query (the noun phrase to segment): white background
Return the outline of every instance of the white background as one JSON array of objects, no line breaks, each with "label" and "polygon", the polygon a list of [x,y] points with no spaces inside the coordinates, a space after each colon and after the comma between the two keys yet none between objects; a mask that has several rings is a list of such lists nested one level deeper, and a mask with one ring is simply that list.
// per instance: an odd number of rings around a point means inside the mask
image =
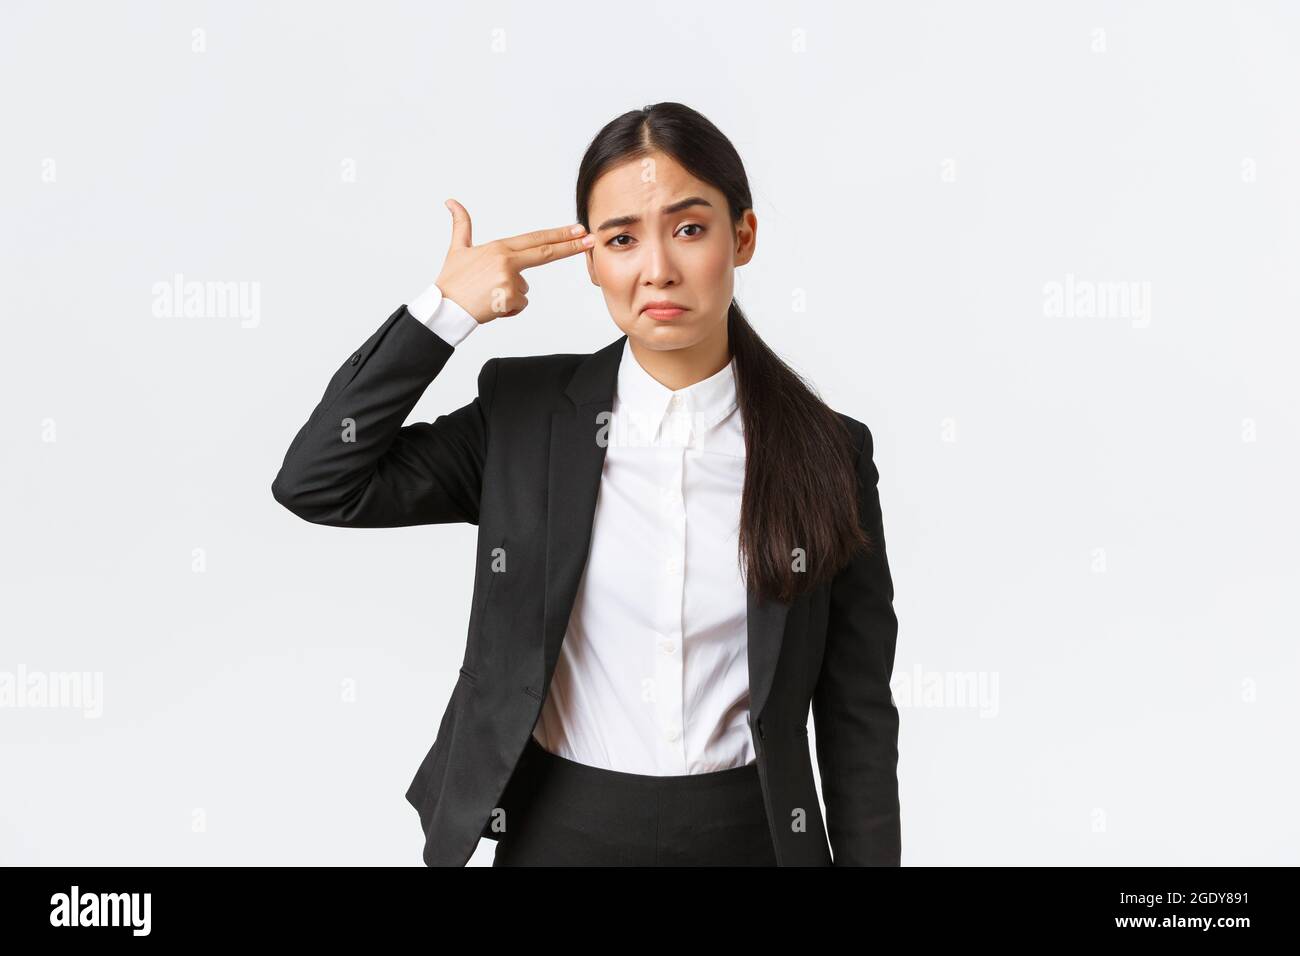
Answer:
[{"label": "white background", "polygon": [[[1300,253],[1300,6],[1280,3],[429,4],[5,3],[0,19],[4,468],[1,671],[102,676],[102,717],[71,707],[0,707],[0,862],[34,864],[421,864],[422,831],[403,793],[434,736],[465,646],[475,530],[471,525],[359,531],[310,526],[277,506],[269,490],[286,448],[336,369],[390,313],[436,277],[448,239],[447,196],[470,209],[477,241],[573,221],[576,167],[589,140],[613,116],[664,99],[696,107],[732,138],[747,166],[759,224],[757,257],[737,273],[737,298],[762,336],[836,407],[872,427],[900,627],[896,665],[904,864],[1297,864],[1298,546],[1297,257]],[[412,419],[429,420],[471,400],[479,367],[491,356],[594,351],[620,335],[578,257],[528,273],[530,308],[472,334],[425,394]],[[181,273],[188,281],[256,283],[259,318],[155,316],[154,287]],[[1150,319],[1049,314],[1044,288],[1067,281],[1146,283]],[[952,688],[966,676],[983,683],[985,698],[969,702]]]}]

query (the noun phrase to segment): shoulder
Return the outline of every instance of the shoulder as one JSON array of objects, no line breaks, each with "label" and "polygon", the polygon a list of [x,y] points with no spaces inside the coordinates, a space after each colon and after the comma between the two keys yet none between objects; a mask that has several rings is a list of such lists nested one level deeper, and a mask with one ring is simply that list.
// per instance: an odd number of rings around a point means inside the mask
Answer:
[{"label": "shoulder", "polygon": [[546,355],[518,356],[503,356],[490,359],[483,368],[494,380],[494,390],[501,396],[521,396],[532,400],[561,394],[577,368],[590,355],[582,353],[558,353]]},{"label": "shoulder", "polygon": [[545,355],[515,356],[499,356],[488,359],[479,371],[478,384],[481,399],[492,409],[495,417],[504,415],[507,419],[531,419],[540,412],[548,415],[583,361],[590,357],[589,353],[558,353]]},{"label": "shoulder", "polygon": [[835,413],[847,429],[860,459],[864,456],[869,458],[872,454],[873,444],[870,430],[864,423],[835,409]]},{"label": "shoulder", "polygon": [[559,377],[572,375],[577,366],[590,357],[590,353],[556,353],[547,355],[503,356],[495,359],[499,366],[501,375],[524,381],[540,382]]}]

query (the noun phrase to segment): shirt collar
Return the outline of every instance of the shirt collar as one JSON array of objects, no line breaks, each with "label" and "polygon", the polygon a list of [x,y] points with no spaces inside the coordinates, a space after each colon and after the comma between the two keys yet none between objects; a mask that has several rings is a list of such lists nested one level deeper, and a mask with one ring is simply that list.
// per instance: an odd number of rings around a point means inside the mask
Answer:
[{"label": "shirt collar", "polygon": [[638,362],[627,338],[624,345],[617,376],[616,395],[620,405],[653,435],[670,415],[685,418],[697,435],[721,421],[736,407],[736,391],[733,359],[717,372],[705,379],[681,389],[672,390],[652,377]]}]

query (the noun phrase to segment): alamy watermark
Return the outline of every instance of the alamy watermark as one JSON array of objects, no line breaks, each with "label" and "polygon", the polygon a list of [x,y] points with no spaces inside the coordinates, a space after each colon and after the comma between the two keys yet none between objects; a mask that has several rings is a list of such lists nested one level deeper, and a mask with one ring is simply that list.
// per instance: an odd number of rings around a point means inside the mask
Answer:
[{"label": "alamy watermark", "polygon": [[1072,318],[1129,319],[1133,328],[1146,328],[1151,322],[1151,283],[1147,281],[1101,281],[1078,279],[1071,273],[1067,273],[1063,282],[1054,280],[1046,283],[1043,288],[1043,314],[1050,318]]},{"label": "alamy watermark", "polygon": [[256,328],[260,322],[260,283],[255,281],[208,281],[186,280],[181,273],[176,273],[170,282],[162,281],[154,283],[152,290],[153,297],[152,314],[159,318],[238,318],[243,328]]},{"label": "alamy watermark", "polygon": [[980,718],[997,717],[999,710],[999,673],[995,671],[926,671],[918,663],[909,671],[897,672],[891,679],[891,690],[896,706],[910,708],[953,708],[978,710]]},{"label": "alamy watermark", "polygon": [[16,671],[0,671],[0,708],[21,709],[81,709],[86,718],[100,718],[103,713],[103,672],[49,672],[29,669],[21,663]]},{"label": "alamy watermark", "polygon": [[83,893],[75,883],[68,893],[56,893],[51,898],[50,925],[56,927],[130,927],[134,936],[148,936],[151,931],[151,893]]}]

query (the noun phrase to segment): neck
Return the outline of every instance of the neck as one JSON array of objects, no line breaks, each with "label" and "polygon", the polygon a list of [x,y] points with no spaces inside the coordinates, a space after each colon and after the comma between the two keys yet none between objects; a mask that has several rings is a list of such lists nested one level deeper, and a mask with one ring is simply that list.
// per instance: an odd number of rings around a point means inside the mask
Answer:
[{"label": "neck", "polygon": [[654,379],[671,390],[676,391],[708,378],[724,368],[731,359],[726,322],[717,323],[717,330],[693,345],[677,349],[657,350],[641,347],[633,338],[628,341],[633,355],[644,370]]}]

